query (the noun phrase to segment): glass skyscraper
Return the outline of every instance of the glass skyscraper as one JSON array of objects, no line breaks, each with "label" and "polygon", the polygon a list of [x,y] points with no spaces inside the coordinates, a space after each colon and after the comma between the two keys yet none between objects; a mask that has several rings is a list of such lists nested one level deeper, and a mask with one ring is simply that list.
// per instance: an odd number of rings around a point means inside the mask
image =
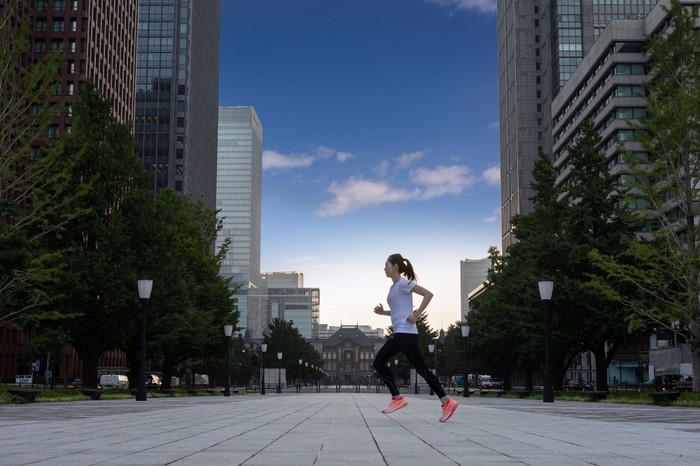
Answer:
[{"label": "glass skyscraper", "polygon": [[499,93],[502,247],[504,251],[514,241],[510,220],[515,214],[526,214],[532,210],[532,169],[541,151],[551,155],[552,145],[552,121],[551,103],[571,76],[607,24],[614,19],[644,18],[656,4],[656,0],[497,0]]},{"label": "glass skyscraper", "polygon": [[217,239],[217,249],[229,238],[230,246],[221,268],[221,276],[232,278],[231,288],[240,286],[237,296],[237,306],[240,313],[239,326],[249,330],[253,339],[262,338],[262,333],[267,324],[267,307],[260,285],[261,215],[262,199],[262,147],[263,129],[253,107],[244,107],[219,107],[218,122],[218,160],[216,190],[217,196],[216,207],[223,222],[223,228]]},{"label": "glass skyscraper", "polygon": [[136,142],[142,149],[142,160],[147,170],[154,175],[154,191],[158,192],[166,186],[181,194],[190,195],[193,200],[203,200],[206,206],[213,209],[216,203],[216,153],[219,65],[220,0],[139,0],[138,44],[136,88],[136,119],[135,130]]}]

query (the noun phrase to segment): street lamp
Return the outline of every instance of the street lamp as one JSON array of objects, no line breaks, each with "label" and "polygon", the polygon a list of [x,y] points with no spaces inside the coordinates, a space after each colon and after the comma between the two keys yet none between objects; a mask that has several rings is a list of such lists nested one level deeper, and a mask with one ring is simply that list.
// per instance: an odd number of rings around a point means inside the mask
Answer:
[{"label": "street lamp", "polygon": [[226,365],[225,378],[226,376],[225,383],[224,396],[230,396],[229,366],[230,356],[230,342],[233,329],[233,325],[224,325],[224,331],[226,338],[227,344],[226,348],[227,350]]},{"label": "street lamp", "polygon": [[278,361],[278,382],[277,393],[281,393],[281,360],[283,355],[282,351],[277,353]]},{"label": "street lamp", "polygon": [[545,374],[543,398],[543,402],[554,402],[554,397],[552,387],[551,373],[550,368],[550,353],[549,330],[549,308],[553,291],[553,281],[538,281],[540,294],[544,310],[544,322],[545,344]]},{"label": "street lamp", "polygon": [[265,377],[264,358],[267,348],[267,344],[263,343],[262,345],[261,343],[261,367],[262,371],[261,380],[261,395],[265,395],[266,394],[265,389]]},{"label": "street lamp", "polygon": [[[435,355],[435,375],[437,378],[437,356],[436,345],[434,344],[430,344],[428,345],[429,351],[430,353],[434,353]],[[431,385],[430,392],[430,396],[434,395],[434,391]]]},{"label": "street lamp", "polygon": [[145,355],[146,349],[146,330],[147,308],[148,302],[151,294],[153,282],[152,280],[143,279],[138,281],[138,289],[142,307],[142,324],[141,347],[139,371],[137,375],[138,379],[136,401],[147,401],[146,384],[146,373],[145,375],[146,361]]},{"label": "street lamp", "polygon": [[399,385],[398,380],[398,359],[396,359],[394,360],[395,368],[395,383],[397,387]]},{"label": "street lamp", "polygon": [[469,335],[470,330],[470,326],[465,324],[466,325],[461,325],[461,329],[464,345],[464,377],[463,375],[464,380],[463,397],[469,397],[468,380],[467,357],[467,338]]},{"label": "street lamp", "polygon": [[299,390],[301,389],[302,381],[302,366],[303,360],[301,359],[298,360],[299,364]]},{"label": "street lamp", "polygon": [[308,369],[309,363],[307,362],[305,362],[306,372],[306,383],[308,384],[309,377],[308,376]]}]

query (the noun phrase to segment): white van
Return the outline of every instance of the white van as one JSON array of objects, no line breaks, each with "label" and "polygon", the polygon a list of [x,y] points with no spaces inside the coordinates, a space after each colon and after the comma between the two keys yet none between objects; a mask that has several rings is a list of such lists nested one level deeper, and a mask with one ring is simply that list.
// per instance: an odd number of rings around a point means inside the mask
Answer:
[{"label": "white van", "polygon": [[101,376],[99,384],[99,388],[104,389],[110,389],[114,388],[119,389],[129,389],[129,381],[126,375],[107,374]]}]

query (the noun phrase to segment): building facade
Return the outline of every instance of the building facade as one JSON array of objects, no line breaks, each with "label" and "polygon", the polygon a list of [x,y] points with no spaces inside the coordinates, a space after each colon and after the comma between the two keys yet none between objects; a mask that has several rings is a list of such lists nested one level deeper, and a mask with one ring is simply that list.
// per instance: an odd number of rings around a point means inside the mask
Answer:
[{"label": "building facade", "polygon": [[298,329],[301,334],[306,340],[319,339],[320,298],[320,290],[316,288],[304,288],[303,274],[291,271],[283,272],[262,272],[261,277],[261,289],[262,301],[266,303],[266,323],[277,318],[292,322],[294,327]]},{"label": "building facade", "polygon": [[193,201],[202,200],[207,208],[214,209],[216,205],[217,131],[219,77],[220,15],[220,0],[138,0],[138,52],[136,66],[136,105],[135,138],[142,150],[141,159],[145,167],[153,176],[154,193],[168,186],[180,194],[189,195]]},{"label": "building facade", "polygon": [[530,213],[533,207],[529,199],[534,194],[531,188],[533,166],[540,153],[552,154],[552,102],[577,68],[607,24],[614,19],[645,17],[656,4],[656,0],[555,0],[549,3],[538,0],[497,0],[498,26],[498,53],[502,239],[503,252],[514,241],[510,220],[514,215]]},{"label": "building facade", "polygon": [[375,369],[372,364],[377,351],[384,345],[386,339],[370,338],[362,332],[359,326],[346,326],[342,326],[326,340],[319,340],[314,347],[321,354],[325,370],[330,383],[349,384],[369,384],[373,382]]},{"label": "building facade", "polygon": [[461,305],[460,307],[461,313],[458,319],[460,322],[464,320],[470,308],[469,301],[469,295],[483,285],[487,278],[488,271],[491,265],[489,258],[476,260],[466,259],[460,262],[460,287]]},{"label": "building facade", "polygon": [[216,245],[217,251],[227,239],[231,242],[221,267],[221,275],[232,279],[230,284],[232,288],[240,287],[236,295],[240,319],[239,326],[249,330],[252,339],[260,339],[268,321],[267,310],[267,303],[261,290],[260,259],[262,192],[262,151],[263,129],[253,107],[220,107],[218,119],[218,163],[216,183],[217,202],[216,207],[224,226],[217,239]]}]

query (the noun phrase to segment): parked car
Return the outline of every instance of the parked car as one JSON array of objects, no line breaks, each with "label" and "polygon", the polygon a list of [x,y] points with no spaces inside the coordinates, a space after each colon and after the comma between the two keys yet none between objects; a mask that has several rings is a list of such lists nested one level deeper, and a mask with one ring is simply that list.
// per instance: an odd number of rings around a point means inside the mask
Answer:
[{"label": "parked car", "polygon": [[657,391],[672,390],[676,389],[678,383],[684,380],[684,376],[677,374],[667,374],[663,375],[658,375],[651,379],[645,382],[639,384],[639,390],[653,390]]},{"label": "parked car", "polygon": [[83,380],[81,379],[75,379],[69,386],[68,388],[70,389],[74,389],[83,388]]},{"label": "parked car", "polygon": [[563,386],[563,387],[566,390],[592,391],[595,390],[595,386],[592,384],[587,382],[582,379],[578,378],[579,379],[567,379]]},{"label": "parked car", "polygon": [[116,388],[117,389],[129,389],[129,383],[127,375],[106,374],[101,376],[99,384],[99,388],[106,389]]},{"label": "parked car", "polygon": [[162,382],[159,376],[158,376],[154,374],[149,374],[151,375],[146,375],[146,386],[149,388],[158,388],[161,386]]},{"label": "parked car", "polygon": [[462,374],[458,374],[453,376],[452,381],[455,387],[455,392],[458,393],[462,393],[464,388],[464,382],[465,380],[463,375]]},{"label": "parked car", "polygon": [[504,383],[502,379],[497,377],[490,377],[486,378],[482,377],[481,384],[481,388],[486,389],[503,389]]}]

